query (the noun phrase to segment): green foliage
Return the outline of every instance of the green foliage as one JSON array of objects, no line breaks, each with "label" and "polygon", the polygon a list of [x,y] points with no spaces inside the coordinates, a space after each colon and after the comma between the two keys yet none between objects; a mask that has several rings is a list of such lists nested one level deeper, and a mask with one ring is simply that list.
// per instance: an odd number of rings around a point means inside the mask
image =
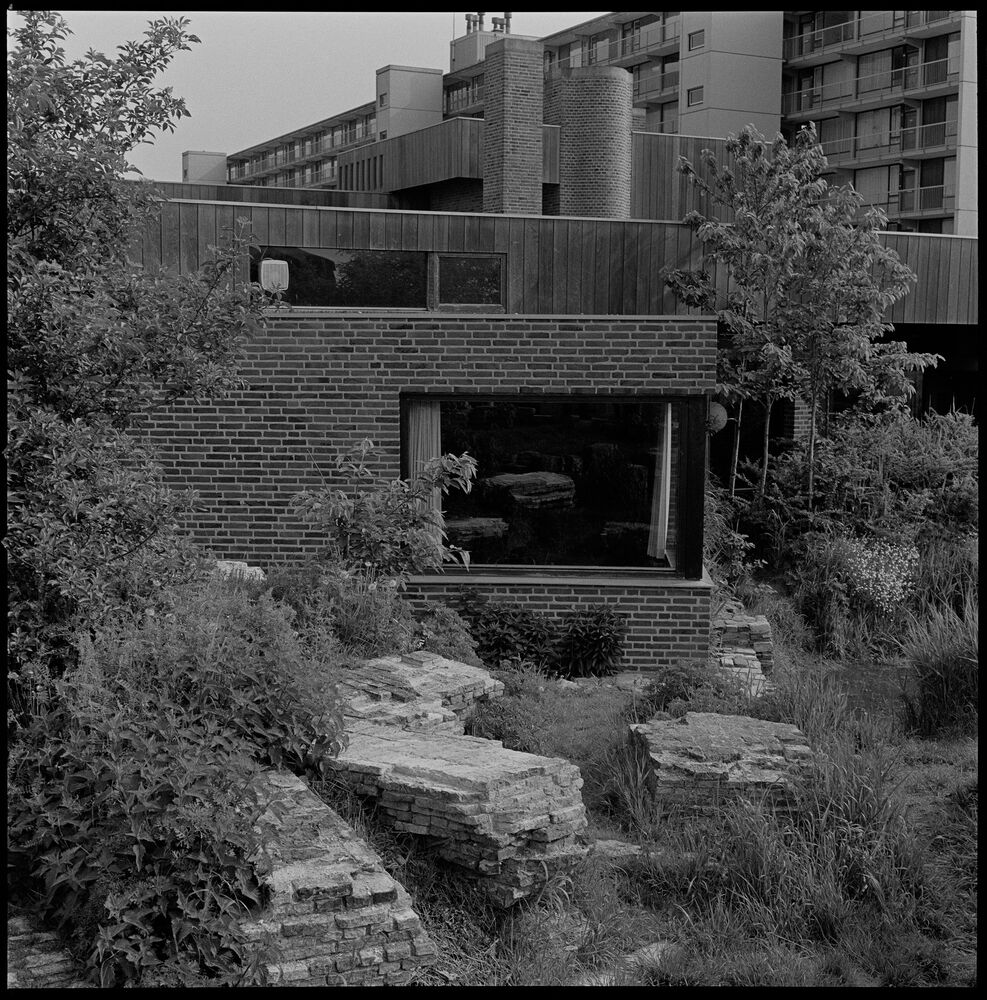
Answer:
[{"label": "green foliage", "polygon": [[259,765],[317,772],[344,746],[341,711],[325,666],[335,647],[323,635],[295,631],[292,613],[265,593],[252,600],[241,586],[213,581],[175,590],[155,610],[119,612],[83,640],[81,657],[23,732],[10,767],[11,848],[16,891],[37,893],[46,917],[76,934],[76,943],[104,985],[136,984],[163,965],[175,975],[186,975],[191,967],[204,977],[239,984],[261,974],[239,927],[247,908],[259,901],[256,867],[263,844],[255,826],[263,809],[257,795]]},{"label": "green foliage", "polygon": [[552,660],[552,649],[555,633],[547,616],[537,614],[515,602],[495,601],[472,589],[464,589],[459,596],[457,606],[462,617],[468,622],[470,630],[476,641],[478,655],[489,668],[497,668],[502,661],[521,660],[543,665]]},{"label": "green foliage", "polygon": [[730,277],[727,299],[719,301],[708,270],[670,272],[665,282],[687,303],[716,309],[729,337],[718,358],[718,394],[730,403],[758,399],[765,408],[765,441],[760,478],[762,492],[768,468],[768,429],[771,406],[779,399],[802,398],[811,408],[807,494],[813,495],[815,420],[818,404],[834,389],[858,392],[876,406],[907,398],[914,390],[903,373],[935,364],[936,356],[908,354],[903,344],[873,345],[892,328],[883,319],[888,308],[908,292],[916,277],[879,238],[887,220],[877,208],[861,212],[862,197],[849,186],[830,187],[822,177],[827,162],[811,122],[789,146],[780,134],[771,144],[751,125],[726,141],[729,164],[719,165],[712,150],[702,150],[700,171],[682,157],[679,168],[714,204],[717,218],[691,212],[684,221],[695,229],[707,259],[726,269]]},{"label": "green foliage", "polygon": [[740,512],[740,503],[712,478],[708,476],[704,499],[704,564],[716,584],[731,589],[749,578],[752,566],[748,561],[748,554],[755,544],[735,528]]},{"label": "green foliage", "polygon": [[934,737],[958,728],[975,726],[979,701],[979,673],[978,642],[979,626],[978,601],[971,594],[960,614],[948,604],[926,610],[921,617],[913,616],[901,641],[901,651],[909,662],[909,674],[903,698],[903,716],[908,729],[923,737]]},{"label": "green foliage", "polygon": [[621,616],[603,606],[568,613],[558,620],[548,615],[534,612],[515,602],[496,601],[467,588],[459,597],[458,606],[475,639],[478,656],[489,667],[496,667],[503,661],[528,661],[556,676],[580,677],[614,673],[622,656],[626,625]]},{"label": "green foliage", "polygon": [[554,661],[558,674],[567,677],[582,677],[607,675],[615,672],[623,650],[626,626],[622,617],[608,607],[596,607],[570,613],[563,617],[559,626],[559,636],[554,649]]},{"label": "green foliage", "polygon": [[16,785],[8,798],[9,820],[8,863],[16,875],[15,891],[30,890],[47,919],[73,936],[74,944],[100,986],[141,985],[144,977],[165,968],[192,969],[210,981],[238,986],[259,980],[263,967],[240,931],[239,921],[260,898],[254,863],[261,842],[252,827],[259,818],[255,786],[256,766],[239,751],[238,741],[212,717],[191,717],[167,698],[133,697],[127,707],[92,712],[60,702],[30,726],[21,747],[33,744],[31,757],[22,754],[15,768]]},{"label": "green foliage", "polygon": [[326,560],[331,564],[374,581],[384,578],[395,579],[402,587],[410,575],[437,571],[446,561],[459,561],[458,550],[444,545],[444,521],[440,508],[431,501],[437,492],[444,494],[454,487],[469,493],[476,471],[476,462],[467,454],[460,456],[448,455],[431,459],[416,476],[408,480],[385,480],[375,475],[366,462],[374,444],[366,438],[354,453],[338,456],[335,463],[336,475],[374,484],[370,489],[351,491],[329,488],[297,494],[292,501],[300,514],[318,525],[327,535]]},{"label": "green foliage", "polygon": [[175,525],[192,498],[167,490],[148,453],[128,434],[148,411],[178,397],[202,399],[238,385],[235,368],[242,341],[256,325],[260,303],[254,288],[234,288],[231,279],[246,242],[238,233],[198,274],[178,276],[131,265],[128,255],[158,203],[150,185],[126,180],[128,151],[188,115],[182,101],[152,86],[155,76],[196,40],[183,18],[152,21],[143,41],[125,43],[114,60],[96,52],[68,63],[59,44],[69,32],[63,19],[51,12],[26,11],[8,52],[8,190],[7,213],[8,319],[8,534],[10,695],[14,712],[21,720],[31,701],[20,673],[30,668],[36,679],[61,673],[72,661],[71,633],[85,621],[95,620],[129,600],[139,604],[170,581],[186,579],[195,567],[190,552],[180,544]]},{"label": "green foliage", "polygon": [[634,718],[638,721],[647,721],[660,712],[678,718],[688,711],[716,711],[731,714],[742,709],[741,693],[736,681],[720,672],[712,662],[698,660],[683,660],[657,672],[634,702]]},{"label": "green foliage", "polygon": [[453,609],[443,604],[427,603],[424,611],[419,617],[419,638],[422,649],[471,666],[483,666],[477,651],[477,645],[470,632],[468,625],[462,616]]}]

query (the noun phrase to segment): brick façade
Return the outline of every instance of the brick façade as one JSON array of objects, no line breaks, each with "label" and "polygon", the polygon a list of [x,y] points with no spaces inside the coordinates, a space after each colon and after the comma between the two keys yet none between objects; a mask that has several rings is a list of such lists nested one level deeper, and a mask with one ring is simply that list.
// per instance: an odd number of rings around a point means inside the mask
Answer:
[{"label": "brick fa\u00e7ade", "polygon": [[[400,476],[400,394],[457,392],[502,394],[647,395],[666,393],[700,396],[712,390],[716,339],[715,320],[695,317],[442,315],[312,310],[271,314],[261,337],[250,346],[240,370],[247,386],[211,404],[180,403],[155,415],[144,429],[172,486],[196,489],[198,507],[187,527],[193,539],[218,557],[268,566],[315,557],[322,545],[321,536],[292,513],[292,495],[332,482],[333,458],[369,437],[375,445],[370,464],[387,478]],[[656,576],[652,585],[628,587],[615,582],[587,588],[556,584],[495,585],[491,589],[563,611],[574,603],[610,603],[634,616],[625,668],[649,669],[658,664],[655,642],[660,636],[673,659],[686,654],[704,655],[708,640],[708,583],[671,580],[688,588],[671,593]],[[673,652],[675,633],[689,635]],[[424,590],[439,593],[445,583]]]}]

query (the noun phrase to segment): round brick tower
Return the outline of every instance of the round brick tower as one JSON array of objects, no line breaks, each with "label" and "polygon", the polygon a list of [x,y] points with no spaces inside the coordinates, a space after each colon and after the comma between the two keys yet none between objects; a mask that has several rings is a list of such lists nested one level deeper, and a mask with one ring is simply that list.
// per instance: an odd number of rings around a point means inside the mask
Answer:
[{"label": "round brick tower", "polygon": [[631,170],[632,83],[630,73],[619,67],[592,66],[573,69],[560,78],[561,87],[554,88],[548,102],[558,108],[560,121],[559,206],[560,214],[604,218],[628,218],[630,214]]}]

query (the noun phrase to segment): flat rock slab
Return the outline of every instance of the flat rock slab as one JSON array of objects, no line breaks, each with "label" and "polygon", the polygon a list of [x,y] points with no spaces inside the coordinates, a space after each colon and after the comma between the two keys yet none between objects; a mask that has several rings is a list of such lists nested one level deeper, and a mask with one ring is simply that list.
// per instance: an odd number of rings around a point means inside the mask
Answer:
[{"label": "flat rock slab", "polygon": [[318,798],[299,777],[278,770],[265,775],[267,811],[262,820],[273,833],[265,855],[270,870],[263,879],[270,889],[270,902],[260,914],[244,926],[252,941],[270,935],[278,949],[278,960],[268,966],[269,985],[306,986],[345,985],[405,985],[422,966],[431,965],[437,950],[413,910],[408,892],[384,870],[380,858],[341,817]]},{"label": "flat rock slab", "polygon": [[465,715],[477,701],[502,695],[504,684],[495,679],[483,668],[470,666],[429,652],[421,651],[363,661],[343,671],[339,683],[345,701],[344,714],[352,720],[380,722],[411,730],[463,734]]},{"label": "flat rock slab", "polygon": [[397,831],[427,837],[436,854],[477,879],[497,905],[508,906],[538,890],[553,873],[566,868],[587,853],[576,837],[586,826],[585,810],[580,793],[582,781],[578,767],[567,761],[507,750],[497,741],[433,732],[414,732],[376,723],[354,722],[348,728],[349,746],[329,765],[336,776],[359,796],[375,801],[379,815]]},{"label": "flat rock slab", "polygon": [[534,509],[572,506],[575,495],[575,483],[569,476],[552,472],[539,471],[523,473],[505,473],[482,480],[479,485],[481,492],[504,496],[519,508]]},{"label": "flat rock slab", "polygon": [[83,971],[77,967],[58,935],[53,932],[45,930],[31,918],[22,915],[7,919],[7,988],[34,988],[43,989],[80,987],[89,985],[83,981]]},{"label": "flat rock slab", "polygon": [[630,726],[630,741],[649,764],[648,786],[658,801],[698,810],[710,809],[741,795],[760,795],[773,808],[788,809],[791,781],[813,758],[805,737],[796,726],[750,718],[709,713],[687,713],[683,718],[674,720],[655,720]]}]

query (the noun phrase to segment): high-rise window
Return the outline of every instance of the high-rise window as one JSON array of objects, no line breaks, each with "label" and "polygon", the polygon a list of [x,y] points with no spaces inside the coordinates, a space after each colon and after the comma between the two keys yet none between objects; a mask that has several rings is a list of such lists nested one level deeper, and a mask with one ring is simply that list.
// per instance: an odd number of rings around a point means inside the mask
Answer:
[{"label": "high-rise window", "polygon": [[704,101],[704,90],[703,86],[692,88],[687,89],[687,105],[691,107],[692,106],[702,105]]},{"label": "high-rise window", "polygon": [[705,44],[705,31],[703,29],[692,32],[690,32],[688,36],[688,47],[689,51],[695,51],[703,48]]}]

